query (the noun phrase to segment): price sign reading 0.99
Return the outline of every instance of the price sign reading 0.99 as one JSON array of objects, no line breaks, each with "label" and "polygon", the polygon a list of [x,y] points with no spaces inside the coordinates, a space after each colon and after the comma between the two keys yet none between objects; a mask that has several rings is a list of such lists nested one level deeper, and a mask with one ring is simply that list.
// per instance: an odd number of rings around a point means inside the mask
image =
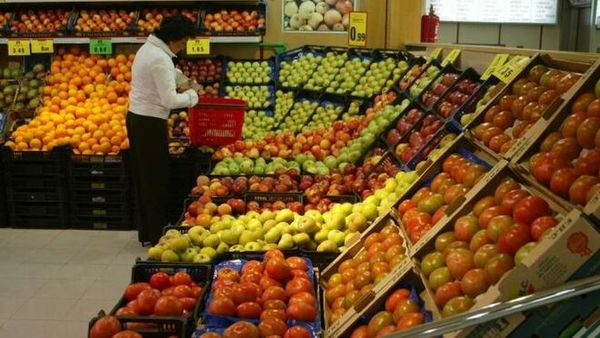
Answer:
[{"label": "price sign reading 0.99", "polygon": [[11,56],[27,56],[31,54],[30,48],[30,44],[29,40],[8,40],[8,55]]},{"label": "price sign reading 0.99", "polygon": [[367,40],[367,12],[350,12],[349,17],[348,43],[349,46],[357,46],[362,47],[366,46]]},{"label": "price sign reading 0.99", "polygon": [[89,44],[90,48],[90,54],[99,54],[108,55],[112,54],[112,41],[110,40],[105,40],[91,39]]}]

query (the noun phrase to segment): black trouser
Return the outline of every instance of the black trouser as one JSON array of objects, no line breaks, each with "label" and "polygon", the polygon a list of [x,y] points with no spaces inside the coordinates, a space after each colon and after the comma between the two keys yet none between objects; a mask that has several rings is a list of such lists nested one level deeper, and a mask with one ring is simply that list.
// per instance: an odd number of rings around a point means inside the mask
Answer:
[{"label": "black trouser", "polygon": [[167,207],[168,197],[169,161],[167,120],[139,115],[129,112],[126,119],[126,124],[130,145],[131,160],[130,164],[134,190],[134,198],[136,205],[134,216],[139,232],[138,237],[141,242],[150,242],[155,245],[161,237],[163,227],[167,225],[168,221]]}]

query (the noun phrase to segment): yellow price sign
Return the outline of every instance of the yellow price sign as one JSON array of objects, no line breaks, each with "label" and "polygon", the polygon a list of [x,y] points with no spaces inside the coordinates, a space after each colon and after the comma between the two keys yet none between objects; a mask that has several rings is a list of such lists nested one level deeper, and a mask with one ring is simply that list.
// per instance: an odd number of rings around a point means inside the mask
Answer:
[{"label": "yellow price sign", "polygon": [[497,77],[501,81],[504,83],[508,83],[521,72],[521,71],[527,64],[530,58],[526,57],[516,56],[503,66],[499,68],[494,71],[493,75]]},{"label": "yellow price sign", "polygon": [[30,44],[28,40],[8,40],[8,55],[11,56],[29,56],[31,53],[30,48]]},{"label": "yellow price sign", "polygon": [[453,49],[446,57],[442,62],[441,65],[444,66],[448,65],[449,64],[454,64],[459,56],[461,52],[461,49]]},{"label": "yellow price sign", "polygon": [[31,52],[34,53],[53,53],[54,51],[54,47],[53,40],[49,39],[44,39],[46,40],[31,40]]},{"label": "yellow price sign", "polygon": [[441,56],[442,50],[442,48],[440,47],[438,47],[434,49],[429,56],[429,59],[432,60],[436,59],[439,60]]},{"label": "yellow price sign", "polygon": [[367,40],[367,12],[350,12],[349,16],[348,41],[348,46],[357,46],[362,47],[366,46]]},{"label": "yellow price sign", "polygon": [[186,48],[187,46],[186,51],[188,55],[205,55],[210,54],[210,39],[208,38],[200,38],[198,39],[192,39],[187,41]]},{"label": "yellow price sign", "polygon": [[508,59],[509,55],[510,54],[497,54],[491,62],[487,69],[485,71],[481,76],[481,80],[486,80],[492,75],[494,71],[505,64]]}]

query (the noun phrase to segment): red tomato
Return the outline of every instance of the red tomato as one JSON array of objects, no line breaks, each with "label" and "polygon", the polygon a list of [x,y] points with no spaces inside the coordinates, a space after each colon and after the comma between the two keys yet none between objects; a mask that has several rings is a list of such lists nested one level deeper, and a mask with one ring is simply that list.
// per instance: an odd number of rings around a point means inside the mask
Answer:
[{"label": "red tomato", "polygon": [[256,301],[259,295],[259,291],[254,284],[250,283],[241,283],[233,286],[233,300],[236,304],[240,304],[246,302],[252,302]]},{"label": "red tomato", "polygon": [[288,318],[307,322],[311,322],[315,321],[316,315],[316,311],[315,307],[311,304],[304,302],[295,302],[289,305],[288,306],[286,311]]},{"label": "red tomato", "polygon": [[479,226],[483,229],[487,229],[488,226],[492,218],[502,215],[509,215],[511,211],[501,206],[494,206],[486,209],[481,213],[478,220]]},{"label": "red tomato", "polygon": [[393,325],[389,325],[381,328],[377,333],[375,337],[376,338],[381,338],[387,336],[396,331],[396,327]]},{"label": "red tomato", "polygon": [[284,338],[310,338],[313,336],[312,335],[309,330],[301,326],[293,326],[286,331],[283,337]]},{"label": "red tomato", "polygon": [[289,279],[291,275],[291,270],[290,266],[285,259],[279,258],[272,258],[267,261],[265,270],[268,275],[273,279],[281,281]]},{"label": "red tomato", "polygon": [[290,257],[286,260],[289,265],[292,269],[295,269],[304,271],[308,270],[308,267],[306,262],[303,258],[294,256],[295,257]]},{"label": "red tomato", "polygon": [[184,285],[189,285],[193,282],[191,277],[188,273],[184,272],[178,272],[173,275],[173,277],[171,283],[173,286]]},{"label": "red tomato", "polygon": [[221,338],[223,337],[219,334],[214,332],[208,332],[203,334],[198,338]]},{"label": "red tomato", "polygon": [[248,271],[250,272],[242,273],[240,280],[240,282],[244,283],[244,282],[248,283],[249,282],[257,284],[259,284],[263,274],[256,271]]},{"label": "red tomato", "polygon": [[242,271],[242,274],[252,271],[259,272],[257,273],[262,273],[264,269],[263,263],[259,261],[255,260],[251,260],[247,262],[246,262],[242,268],[241,273]]},{"label": "red tomato", "polygon": [[395,291],[386,299],[385,306],[386,311],[391,312],[393,312],[395,308],[399,301],[403,299],[407,299],[410,295],[410,291],[407,289],[399,289]]},{"label": "red tomato", "polygon": [[245,319],[257,319],[260,317],[262,310],[261,306],[258,303],[254,302],[244,302],[237,306],[236,312],[238,317]]},{"label": "red tomato", "polygon": [[254,324],[244,321],[238,321],[227,328],[223,333],[222,338],[260,338],[261,336],[258,328]]},{"label": "red tomato", "polygon": [[262,296],[262,300],[264,301],[277,299],[283,301],[284,303],[287,299],[285,290],[281,287],[277,286],[270,286],[272,287],[268,287],[263,293]]},{"label": "red tomato", "polygon": [[190,287],[187,285],[179,285],[175,287],[173,291],[173,296],[178,297],[176,298],[190,297],[193,295],[191,287]]},{"label": "red tomato", "polygon": [[137,307],[136,311],[141,315],[149,315],[153,313],[155,305],[161,295],[160,291],[153,289],[146,289],[139,294],[137,298]]},{"label": "red tomato", "polygon": [[523,199],[516,204],[513,213],[513,218],[517,223],[521,223],[526,225],[530,225],[536,218],[544,216],[549,215],[551,211],[549,206],[547,202],[541,198],[536,196],[530,196]]},{"label": "red tomato", "polygon": [[368,333],[368,328],[366,325],[362,325],[354,330],[350,338],[369,338]]},{"label": "red tomato", "polygon": [[530,193],[520,188],[508,192],[504,195],[502,200],[501,205],[502,206],[512,211],[514,207],[517,203],[518,202],[524,198],[530,196]]},{"label": "red tomato", "polygon": [[276,249],[271,249],[266,252],[263,258],[263,261],[266,262],[271,259],[276,257],[278,258],[285,259],[285,257],[283,253],[280,250]]},{"label": "red tomato", "polygon": [[270,299],[272,300],[267,300],[263,302],[263,309],[266,310],[272,310],[270,309],[277,310],[285,310],[287,306],[286,307],[286,303],[281,300],[277,299]]},{"label": "red tomato", "polygon": [[220,280],[227,280],[235,282],[238,282],[240,278],[239,274],[235,269],[229,268],[221,268],[217,273],[217,279]]},{"label": "red tomato", "polygon": [[258,329],[261,337],[265,337],[273,335],[283,336],[287,330],[287,326],[285,322],[277,318],[267,318],[259,323]]},{"label": "red tomato", "polygon": [[128,330],[126,331],[122,331],[113,336],[112,338],[143,338],[143,336],[137,332]]},{"label": "red tomato", "polygon": [[555,193],[560,196],[564,198],[568,198],[569,194],[569,190],[571,186],[578,176],[574,168],[563,168],[558,170],[553,173],[550,182],[550,189]]},{"label": "red tomato", "polygon": [[515,224],[506,231],[501,234],[498,240],[497,244],[500,251],[511,255],[515,254],[519,248],[531,241],[530,232],[529,226],[522,224]]},{"label": "red tomato", "polygon": [[266,290],[268,287],[273,286],[281,286],[280,282],[266,275],[264,275],[261,279],[259,283],[259,284],[263,290]]},{"label": "red tomato", "polygon": [[312,290],[312,285],[310,281],[304,278],[294,278],[286,284],[286,288],[285,289],[287,298],[288,297],[290,297],[297,293],[304,291],[305,292],[311,292]]},{"label": "red tomato", "polygon": [[274,318],[278,318],[285,322],[286,320],[287,322],[287,315],[285,309],[266,309],[268,310],[263,310],[261,314],[260,315],[260,320],[265,320],[265,319],[273,317]]},{"label": "red tomato", "polygon": [[160,290],[162,290],[170,286],[170,284],[169,275],[163,272],[158,272],[154,274],[151,277],[149,282],[151,287]]},{"label": "red tomato", "polygon": [[134,316],[138,315],[134,308],[126,307],[121,307],[115,312],[115,316]]},{"label": "red tomato", "polygon": [[154,307],[154,314],[158,316],[181,316],[183,312],[183,303],[177,298],[173,296],[163,296],[159,298]]},{"label": "red tomato", "polygon": [[600,179],[597,177],[588,175],[584,175],[577,178],[570,188],[569,191],[569,198],[572,203],[580,205],[585,205],[587,201],[587,196],[588,192],[595,184],[600,183]]},{"label": "red tomato", "polygon": [[150,284],[143,282],[138,283],[130,284],[125,290],[125,291],[124,295],[126,299],[131,301],[132,300],[136,299],[139,294],[144,290],[149,289],[151,288]]},{"label": "red tomato", "polygon": [[190,297],[184,297],[179,299],[182,302],[184,310],[191,311],[195,306],[197,302],[197,299]]},{"label": "red tomato", "polygon": [[97,320],[93,325],[90,331],[90,338],[110,338],[122,330],[121,324],[117,318],[113,316],[104,316]]},{"label": "red tomato", "polygon": [[400,331],[403,330],[416,326],[417,326],[423,323],[425,319],[422,313],[418,312],[414,312],[410,313],[407,313],[402,315],[399,319],[397,324],[396,329]]},{"label": "red tomato", "polygon": [[214,297],[210,303],[207,310],[209,314],[223,316],[235,316],[236,310],[235,303],[230,298],[222,297]]},{"label": "red tomato", "polygon": [[[417,208],[417,203],[409,199],[401,202],[398,207],[398,210],[401,216],[409,210],[415,208]],[[433,184],[432,182],[432,186],[433,188]],[[435,183],[435,178],[434,181]]]},{"label": "red tomato", "polygon": [[200,286],[193,286],[192,289],[192,297],[197,299],[198,298],[199,298],[202,292],[202,287]]},{"label": "red tomato", "polygon": [[539,241],[546,230],[550,229],[557,225],[559,221],[555,217],[551,216],[545,216],[535,219],[532,224],[530,232],[531,236],[535,241]]},{"label": "red tomato", "polygon": [[135,311],[137,314],[137,300],[133,300],[129,302],[128,302],[126,306],[126,307],[131,309]]},{"label": "red tomato", "polygon": [[297,278],[303,278],[309,280],[309,277],[306,271],[302,270],[294,269],[292,270],[291,271],[292,279]]},{"label": "red tomato", "polygon": [[308,292],[299,292],[295,294],[290,298],[289,303],[290,304],[298,302],[302,302],[314,305],[316,302],[315,298],[312,293]]},{"label": "red tomato", "polygon": [[461,282],[457,281],[452,282],[448,282],[439,287],[435,292],[434,299],[435,303],[441,308],[452,298],[464,295],[461,286]]}]

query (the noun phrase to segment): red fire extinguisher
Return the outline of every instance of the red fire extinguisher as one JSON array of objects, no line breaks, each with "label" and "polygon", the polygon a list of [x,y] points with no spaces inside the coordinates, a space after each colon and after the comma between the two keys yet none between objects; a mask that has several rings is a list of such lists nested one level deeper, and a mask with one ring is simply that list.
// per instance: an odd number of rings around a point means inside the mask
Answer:
[{"label": "red fire extinguisher", "polygon": [[421,42],[436,42],[438,37],[439,25],[440,21],[438,16],[435,14],[434,9],[432,4],[430,7],[429,13],[422,16],[421,27]]}]

